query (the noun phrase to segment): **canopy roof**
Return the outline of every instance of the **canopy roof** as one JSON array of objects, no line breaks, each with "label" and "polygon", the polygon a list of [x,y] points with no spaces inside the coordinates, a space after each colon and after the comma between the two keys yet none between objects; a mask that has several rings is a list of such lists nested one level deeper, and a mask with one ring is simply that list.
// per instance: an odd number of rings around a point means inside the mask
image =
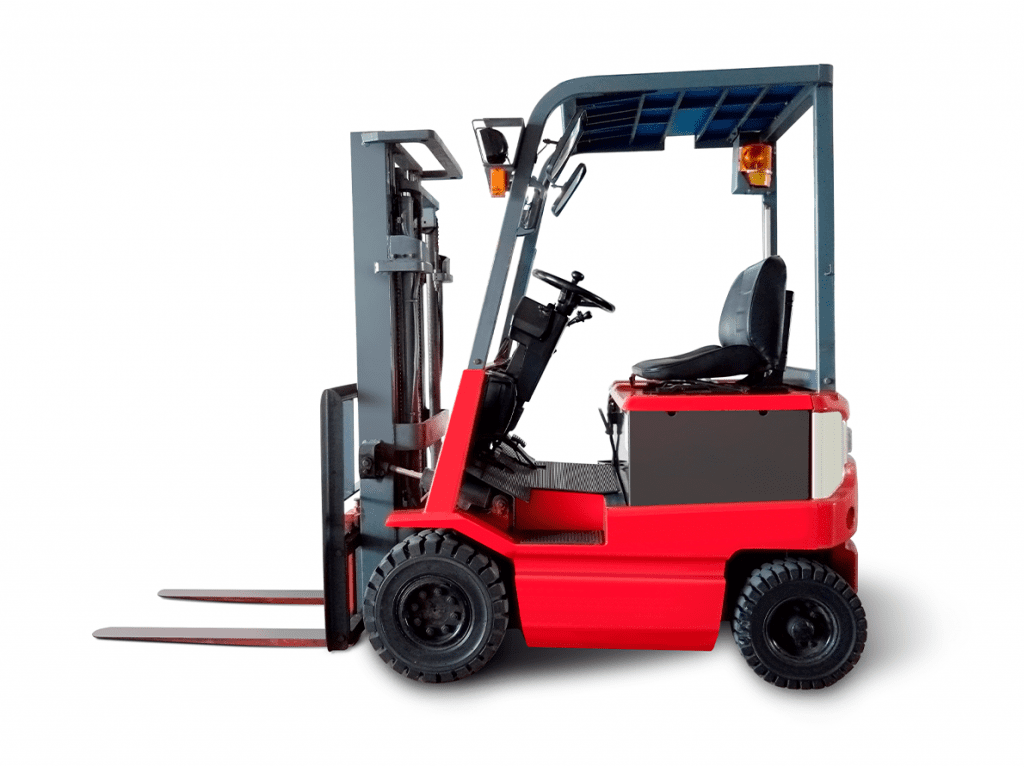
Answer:
[{"label": "canopy roof", "polygon": [[697,148],[731,146],[736,135],[749,132],[767,135],[791,103],[803,101],[811,86],[799,84],[777,84],[764,86],[710,87],[663,91],[620,93],[580,97],[567,102],[566,111],[585,110],[584,127],[576,153],[662,150],[668,136],[694,136]]},{"label": "canopy roof", "polygon": [[[693,136],[696,148],[733,147],[738,139],[773,143],[806,112],[812,109],[814,178],[816,368],[798,371],[807,386],[816,390],[835,389],[834,276],[834,205],[832,139],[832,67],[827,64],[801,66],[597,76],[573,79],[555,86],[536,105],[521,136],[509,196],[470,359],[470,368],[485,367],[518,239],[524,239],[511,289],[502,339],[506,340],[512,311],[525,294],[534,261],[540,218],[523,220],[529,192],[546,179],[533,177],[545,124],[552,111],[560,109],[565,132],[561,144],[575,138],[574,117],[581,115],[579,137],[571,154],[662,150],[667,136]],[[766,221],[765,256],[775,254],[777,193],[763,194]],[[544,205],[542,183],[538,198],[532,196],[530,205]]]},{"label": "canopy roof", "polygon": [[832,85],[832,67],[823,65],[668,73],[580,78],[555,87],[538,105],[530,121],[540,118],[555,104],[561,105],[565,124],[579,109],[586,112],[584,132],[576,153],[661,150],[668,136],[694,136],[696,148],[729,147],[739,133],[756,133],[764,142],[776,139],[807,109],[815,85]]}]

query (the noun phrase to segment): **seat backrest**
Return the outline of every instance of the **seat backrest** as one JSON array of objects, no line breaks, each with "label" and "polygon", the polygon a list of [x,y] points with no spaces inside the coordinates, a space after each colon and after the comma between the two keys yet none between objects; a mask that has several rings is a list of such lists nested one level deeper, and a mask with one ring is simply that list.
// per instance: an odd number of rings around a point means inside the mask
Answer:
[{"label": "seat backrest", "polygon": [[785,308],[786,267],[781,257],[774,255],[744,270],[735,280],[725,301],[719,324],[719,337],[722,347],[739,345],[752,347],[772,366],[777,365],[781,354]]}]

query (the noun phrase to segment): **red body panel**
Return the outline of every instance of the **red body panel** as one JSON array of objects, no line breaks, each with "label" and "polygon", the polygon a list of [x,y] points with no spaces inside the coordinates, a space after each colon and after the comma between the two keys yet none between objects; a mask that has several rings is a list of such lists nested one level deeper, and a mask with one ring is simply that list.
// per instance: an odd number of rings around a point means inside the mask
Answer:
[{"label": "red body panel", "polygon": [[627,380],[612,384],[611,397],[619,408],[626,412],[641,411],[664,412],[669,411],[792,410],[810,410],[814,412],[840,412],[844,420],[849,420],[850,410],[848,401],[840,394],[830,391],[814,392],[797,389],[790,389],[784,392],[762,393],[750,393],[737,387],[735,392],[696,393],[684,392],[666,394],[649,391],[645,385],[632,385]]},{"label": "red body panel", "polygon": [[652,411],[661,412],[672,411],[793,410],[812,410],[811,392],[797,390],[778,393],[750,394],[738,389],[734,392],[697,393],[683,392],[668,394],[648,392],[644,386],[634,386],[627,382],[616,382],[611,389],[612,398],[622,411]]},{"label": "red body panel", "polygon": [[836,392],[832,391],[824,391],[820,392],[814,392],[810,394],[813,412],[840,412],[842,416],[843,420],[848,420],[850,415],[850,407],[848,401],[842,396]]},{"label": "red body panel", "polygon": [[436,469],[426,507],[426,512],[435,513],[455,509],[461,484],[486,375],[484,370],[465,370],[462,376]]},{"label": "red body panel", "polygon": [[[856,529],[857,488],[855,463],[848,461],[843,482],[830,498],[813,500],[650,506],[606,506],[603,495],[558,491],[533,490],[529,503],[517,501],[514,531],[497,528],[488,516],[458,510],[456,503],[484,379],[483,371],[465,371],[426,508],[393,513],[387,523],[392,528],[450,528],[512,561],[522,629],[531,646],[710,650],[719,633],[725,590],[725,566],[734,553],[745,550],[821,551],[856,588],[856,550],[850,539]],[[628,392],[618,383],[612,390],[622,409],[663,410],[815,409],[840,410],[848,407],[839,395],[823,398],[805,391],[774,394],[657,395]],[[537,531],[591,531],[593,543],[538,542]]]},{"label": "red body panel", "polygon": [[604,497],[600,495],[536,489],[531,492],[530,502],[515,501],[515,525],[517,530],[542,531],[604,531],[606,509]]}]

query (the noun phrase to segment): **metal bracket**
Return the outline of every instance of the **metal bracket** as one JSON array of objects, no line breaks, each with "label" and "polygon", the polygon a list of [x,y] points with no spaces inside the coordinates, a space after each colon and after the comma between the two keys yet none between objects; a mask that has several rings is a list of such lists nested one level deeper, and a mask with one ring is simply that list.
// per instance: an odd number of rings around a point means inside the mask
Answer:
[{"label": "metal bracket", "polygon": [[388,462],[387,458],[388,446],[379,440],[369,440],[361,443],[359,449],[359,476],[364,479],[383,479],[386,474],[385,466]]},{"label": "metal bracket", "polygon": [[413,272],[426,273],[431,273],[434,271],[432,266],[426,261],[416,258],[400,258],[383,262],[375,262],[374,267],[375,273]]},{"label": "metal bracket", "polygon": [[364,132],[359,136],[363,145],[382,143],[398,144],[403,143],[420,143],[424,144],[441,166],[442,170],[419,171],[422,179],[431,180],[458,179],[462,178],[462,172],[457,162],[436,133],[432,130],[412,131]]},{"label": "metal bracket", "polygon": [[439,255],[437,268],[434,272],[433,277],[435,285],[443,283],[451,283],[453,280],[453,276],[450,270],[450,260],[446,257]]},{"label": "metal bracket", "polygon": [[418,238],[406,235],[391,235],[388,239],[388,250],[389,258],[412,257],[422,259],[428,254],[427,245]]},{"label": "metal bracket", "polygon": [[404,235],[390,235],[388,239],[388,260],[383,262],[375,262],[374,267],[375,273],[398,272],[409,272],[432,273],[435,269],[425,258],[428,254],[427,244],[415,237]]},{"label": "metal bracket", "polygon": [[441,440],[446,432],[450,414],[449,410],[443,410],[425,421],[409,424],[394,424],[395,439],[394,449],[399,450],[422,450],[435,444]]},{"label": "metal bracket", "polygon": [[439,442],[445,435],[450,415],[450,410],[443,410],[427,420],[415,423],[394,425],[395,444],[389,444],[379,440],[367,440],[360,443],[358,456],[359,476],[364,479],[381,479],[386,476],[389,465],[394,463],[395,453],[399,451],[416,451],[425,449]]}]

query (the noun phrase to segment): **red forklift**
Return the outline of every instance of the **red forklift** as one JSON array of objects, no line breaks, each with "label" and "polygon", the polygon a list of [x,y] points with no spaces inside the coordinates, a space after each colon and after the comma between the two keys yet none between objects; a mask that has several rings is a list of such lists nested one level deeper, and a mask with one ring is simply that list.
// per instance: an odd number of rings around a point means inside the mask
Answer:
[{"label": "red forklift", "polygon": [[[243,602],[324,603],[325,629],[101,629],[99,638],[347,649],[364,632],[381,658],[399,673],[422,682],[457,681],[485,667],[510,627],[521,629],[528,646],[711,651],[723,620],[730,620],[739,649],[757,675],[778,686],[799,689],[828,687],[854,668],[866,641],[866,621],[857,590],[857,483],[850,447],[849,404],[835,390],[832,68],[813,66],[588,77],[559,84],[539,101],[529,119],[477,119],[474,129],[490,193],[508,200],[470,358],[450,411],[441,406],[444,284],[452,279],[449,260],[438,252],[438,201],[422,187],[426,181],[461,178],[461,169],[434,131],[352,133],[358,383],[325,391],[321,403],[324,591],[168,590],[164,597]],[[591,308],[613,313],[613,304],[584,287],[579,271],[567,279],[534,268],[537,238],[552,189],[551,214],[560,215],[587,172],[584,164],[567,173],[571,158],[597,152],[661,151],[676,136],[693,136],[694,147],[732,150],[732,193],[761,196],[764,246],[760,261],[741,270],[724,299],[717,344],[638,362],[612,385],[601,413],[611,457],[595,464],[557,462],[531,456],[515,430],[566,328],[592,319]],[[786,288],[787,267],[777,252],[777,141],[805,113],[813,123],[816,367],[799,369],[786,364],[793,296]],[[532,277],[558,291],[547,303],[526,295]],[[424,144],[441,169],[425,170],[406,147]],[[559,109],[562,131],[558,140],[544,139],[545,123]]]}]

